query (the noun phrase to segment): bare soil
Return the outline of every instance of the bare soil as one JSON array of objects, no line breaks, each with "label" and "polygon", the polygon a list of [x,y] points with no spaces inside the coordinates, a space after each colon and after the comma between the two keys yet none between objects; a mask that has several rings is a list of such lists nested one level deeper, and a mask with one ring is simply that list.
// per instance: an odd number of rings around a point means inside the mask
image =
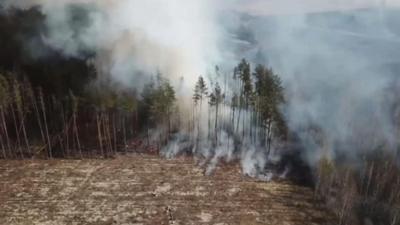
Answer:
[{"label": "bare soil", "polygon": [[239,166],[226,165],[217,169],[212,176],[204,176],[204,170],[191,159],[183,158],[169,160],[147,155],[132,155],[130,156],[120,156],[111,160],[52,160],[0,161],[0,225],[67,225],[90,224],[94,225],[129,224],[152,224],[156,225],[173,224],[189,225],[194,224],[202,224],[225,225],[230,224],[253,225],[261,224],[286,225],[335,224],[333,217],[314,200],[312,188],[299,186],[287,181],[261,182],[241,175]]}]

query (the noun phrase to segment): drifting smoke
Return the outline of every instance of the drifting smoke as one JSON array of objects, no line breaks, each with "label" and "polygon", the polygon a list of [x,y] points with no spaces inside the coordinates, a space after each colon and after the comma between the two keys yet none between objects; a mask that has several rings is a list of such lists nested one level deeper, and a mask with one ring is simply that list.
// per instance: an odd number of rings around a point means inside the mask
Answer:
[{"label": "drifting smoke", "polygon": [[[392,7],[379,7],[333,12],[276,16],[260,16],[245,20],[247,25],[253,32],[258,44],[248,54],[255,61],[260,60],[273,68],[282,78],[285,84],[287,98],[288,102],[284,110],[290,130],[298,135],[307,153],[307,160],[313,163],[323,156],[335,158],[342,157],[349,159],[357,159],[360,155],[380,148],[397,150],[398,142],[397,117],[398,110],[394,107],[396,100],[391,96],[399,86],[398,74],[400,70],[400,44],[398,24],[399,18],[399,9]],[[260,53],[265,60],[259,58]]]},{"label": "drifting smoke", "polygon": [[129,1],[107,0],[63,0],[59,1],[43,0],[6,0],[2,5],[7,8],[11,7],[26,8],[38,6],[46,18],[49,34],[44,37],[48,45],[60,50],[70,56],[79,56],[84,51],[94,51],[96,55],[96,64],[99,72],[109,74],[117,81],[130,87],[140,88],[146,80],[136,75],[142,73],[149,73],[153,74],[157,71],[162,72],[164,76],[177,76],[172,78],[184,77],[191,86],[196,76],[207,71],[208,66],[217,63],[219,58],[217,48],[218,33],[214,23],[215,14],[208,1],[193,0],[185,1],[174,0],[170,1],[157,0],[141,1],[137,0]]},{"label": "drifting smoke", "polygon": [[[43,37],[50,46],[63,51],[66,55],[79,57],[82,51],[90,50],[96,53],[95,63],[99,72],[111,75],[117,82],[132,87],[141,88],[147,80],[138,74],[152,74],[159,71],[176,83],[183,76],[186,97],[191,97],[194,83],[198,75],[208,75],[215,65],[232,65],[232,61],[247,57],[254,63],[263,63],[271,67],[281,76],[286,92],[287,103],[282,109],[290,130],[298,136],[307,153],[306,158],[312,163],[323,155],[340,156],[355,158],[364,151],[371,150],[384,146],[394,149],[398,146],[394,115],[399,110],[392,107],[396,98],[388,95],[391,89],[399,86],[395,77],[400,71],[400,36],[398,12],[392,5],[398,4],[393,0],[379,6],[371,8],[373,1],[364,4],[359,1],[341,1],[338,5],[326,1],[304,1],[308,4],[292,4],[288,1],[270,1],[266,2],[237,0],[232,2],[204,0],[148,0],[144,1],[96,0],[6,0],[2,5],[6,7],[28,8],[37,5],[47,17],[48,34]],[[244,142],[239,150],[233,148],[235,140],[228,128],[220,134],[218,148],[205,142],[196,147],[208,160],[211,171],[222,158],[229,160],[239,153],[245,173],[258,177],[268,161],[266,154],[256,146]],[[176,136],[165,149],[164,155],[171,157],[179,153],[182,148],[193,149],[187,134],[183,133]],[[207,124],[207,118],[203,115],[201,124]],[[323,11],[344,9],[348,11],[328,12]],[[227,115],[228,109],[222,109],[222,116]],[[221,124],[229,124],[228,119],[224,118]],[[208,114],[206,106],[200,114]],[[228,88],[233,88],[228,81]]]}]

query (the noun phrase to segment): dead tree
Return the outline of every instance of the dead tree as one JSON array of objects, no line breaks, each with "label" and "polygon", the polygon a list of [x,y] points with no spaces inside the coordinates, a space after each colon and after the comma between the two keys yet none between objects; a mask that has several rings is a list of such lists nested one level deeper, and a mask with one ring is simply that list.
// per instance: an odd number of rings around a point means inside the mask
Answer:
[{"label": "dead tree", "polygon": [[51,159],[53,157],[52,152],[52,145],[50,139],[49,131],[47,122],[46,109],[43,94],[41,89],[39,89],[39,95],[41,106],[42,114],[44,122],[45,129],[47,140],[48,151],[48,155]]}]

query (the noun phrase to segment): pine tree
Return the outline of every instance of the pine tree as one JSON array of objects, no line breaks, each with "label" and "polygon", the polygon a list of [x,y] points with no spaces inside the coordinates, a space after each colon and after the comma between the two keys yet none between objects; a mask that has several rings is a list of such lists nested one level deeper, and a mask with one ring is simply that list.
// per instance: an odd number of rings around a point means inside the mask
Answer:
[{"label": "pine tree", "polygon": [[[251,70],[250,63],[249,63],[244,59],[243,59],[235,69],[235,72],[234,77],[239,79],[240,86],[239,103],[239,113],[237,123],[237,132],[239,129],[239,124],[241,117],[242,109],[246,110],[246,112],[249,108],[249,104],[250,104],[253,93],[253,87],[251,77]],[[242,138],[244,138],[245,130],[245,116],[242,116]]]},{"label": "pine tree", "polygon": [[199,106],[197,124],[197,131],[196,148],[198,147],[198,143],[200,138],[201,132],[200,127],[202,111],[202,106],[203,100],[206,96],[207,98],[207,86],[202,76],[200,76],[195,86],[193,98],[195,106]]},{"label": "pine tree", "polygon": [[215,142],[217,145],[218,141],[218,126],[219,108],[221,103],[223,102],[224,96],[222,93],[222,91],[219,85],[219,83],[216,83],[216,85],[213,91],[209,96],[209,103],[211,107],[215,107],[215,119],[214,130]]},{"label": "pine tree", "polygon": [[[147,100],[149,105],[150,119],[154,124],[160,123],[162,124],[166,124],[167,132],[164,136],[164,142],[168,141],[168,137],[171,131],[171,119],[172,113],[175,108],[175,102],[176,100],[175,91],[171,85],[168,80],[164,79],[161,75],[157,75],[157,84],[155,88],[149,89],[147,90],[148,92]],[[160,135],[160,144],[162,138]]]},{"label": "pine tree", "polygon": [[[133,127],[135,131],[136,134],[138,127],[138,101],[135,95],[135,93],[131,93],[125,92],[120,95],[119,100],[117,104],[121,115],[120,117],[122,122],[121,122],[123,137],[124,150],[127,151],[128,144],[127,141],[127,127],[126,123],[127,119],[129,122],[129,116],[134,117],[135,123],[134,122],[135,127],[129,126],[130,130],[131,131]],[[134,132],[129,132],[131,136]]]},{"label": "pine tree", "polygon": [[[254,74],[255,80],[255,90],[257,101],[257,108],[258,114],[260,118],[261,124],[264,130],[263,133],[265,134],[262,140],[266,140],[267,146],[267,151],[269,154],[270,151],[273,133],[274,130],[278,133],[283,133],[285,130],[283,119],[278,106],[284,102],[283,89],[281,81],[278,75],[275,75],[272,70],[267,68],[262,65],[258,65],[255,70]],[[276,127],[277,129],[273,129]]]}]

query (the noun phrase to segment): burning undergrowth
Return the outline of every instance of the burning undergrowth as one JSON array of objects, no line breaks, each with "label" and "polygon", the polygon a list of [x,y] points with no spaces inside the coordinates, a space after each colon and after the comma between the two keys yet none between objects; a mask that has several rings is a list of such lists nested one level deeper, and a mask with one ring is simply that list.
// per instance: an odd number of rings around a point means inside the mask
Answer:
[{"label": "burning undergrowth", "polygon": [[234,139],[229,137],[225,132],[221,132],[221,138],[225,141],[220,143],[216,146],[210,143],[202,143],[199,147],[199,152],[196,153],[194,143],[189,136],[181,133],[173,135],[173,136],[167,145],[163,147],[160,153],[163,156],[170,159],[182,156],[194,157],[198,165],[203,168],[206,175],[212,175],[215,170],[220,166],[224,166],[225,164],[238,163],[241,167],[243,175],[255,178],[261,181],[269,181],[274,180],[287,179],[301,185],[310,186],[314,186],[314,181],[312,169],[302,157],[302,153],[303,149],[294,145],[276,145],[268,156],[264,147],[257,147],[248,143],[242,144],[237,141],[235,145]]}]

